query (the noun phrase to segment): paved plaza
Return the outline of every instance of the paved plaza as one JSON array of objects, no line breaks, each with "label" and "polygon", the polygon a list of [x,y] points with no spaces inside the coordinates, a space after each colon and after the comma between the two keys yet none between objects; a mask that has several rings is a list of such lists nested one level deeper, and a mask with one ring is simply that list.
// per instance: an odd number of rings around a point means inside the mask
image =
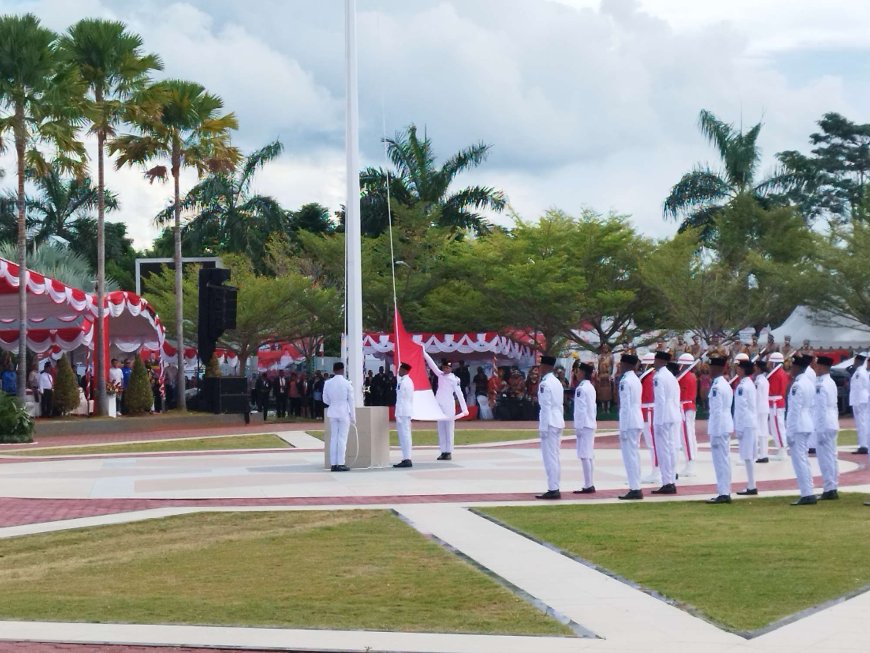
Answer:
[{"label": "paved plaza", "polygon": [[[870,594],[866,593],[821,608],[749,639],[722,629],[652,595],[477,515],[471,508],[481,505],[541,505],[532,496],[544,489],[544,474],[534,440],[458,447],[452,461],[435,462],[436,447],[415,448],[413,469],[359,469],[341,475],[324,471],[323,442],[302,431],[278,432],[293,448],[285,449],[174,454],[122,454],[37,458],[4,458],[0,486],[0,538],[134,521],[202,511],[352,509],[377,507],[391,509],[418,531],[444,544],[573,629],[577,637],[536,637],[115,624],[0,622],[0,649],[28,652],[104,650],[128,653],[144,646],[255,650],[340,651],[602,651],[809,652],[870,650],[870,634],[862,619],[870,610]],[[601,431],[596,452],[596,496],[578,500],[570,491],[580,486],[581,473],[571,439],[566,438],[561,451],[563,503],[613,502],[626,488],[620,454],[612,431]],[[645,500],[695,500],[712,496],[714,477],[709,450],[703,442],[693,477],[680,479],[679,496]],[[795,496],[795,485],[789,460],[756,466],[761,495]],[[870,492],[870,477],[864,457],[850,456],[845,446],[840,457],[843,490]],[[734,482],[737,488],[745,477],[735,459]]]}]

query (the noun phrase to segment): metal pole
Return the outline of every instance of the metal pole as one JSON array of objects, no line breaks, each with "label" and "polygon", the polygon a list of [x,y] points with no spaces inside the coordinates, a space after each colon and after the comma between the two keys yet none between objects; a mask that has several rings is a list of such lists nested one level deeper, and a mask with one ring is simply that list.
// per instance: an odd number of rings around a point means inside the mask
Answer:
[{"label": "metal pole", "polygon": [[345,215],[346,259],[346,309],[348,336],[348,361],[347,376],[353,386],[356,407],[363,407],[363,354],[362,350],[363,334],[362,328],[361,245],[359,163],[357,59],[356,38],[356,0],[345,0],[346,36],[346,136],[347,192]]}]

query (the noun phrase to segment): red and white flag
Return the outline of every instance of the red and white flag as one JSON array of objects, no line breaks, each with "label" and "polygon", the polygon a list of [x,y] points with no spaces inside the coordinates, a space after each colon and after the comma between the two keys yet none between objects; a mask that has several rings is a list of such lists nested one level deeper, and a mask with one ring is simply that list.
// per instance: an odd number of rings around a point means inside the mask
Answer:
[{"label": "red and white flag", "polygon": [[404,362],[410,365],[411,369],[408,375],[414,384],[412,419],[426,421],[434,421],[446,419],[438,404],[433,393],[427,372],[427,366],[423,356],[422,345],[416,343],[405,329],[397,309],[394,318],[394,357],[397,372],[400,364]]}]

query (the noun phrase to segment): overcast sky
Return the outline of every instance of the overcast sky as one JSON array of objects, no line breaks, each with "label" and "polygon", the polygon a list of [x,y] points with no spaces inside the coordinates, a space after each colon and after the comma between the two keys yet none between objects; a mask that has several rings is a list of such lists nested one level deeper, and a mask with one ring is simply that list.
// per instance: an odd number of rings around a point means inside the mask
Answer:
[{"label": "overcast sky", "polygon": [[[427,131],[441,160],[462,147],[480,141],[493,145],[485,166],[458,180],[503,188],[516,212],[530,220],[553,206],[575,214],[583,207],[630,214],[640,231],[662,237],[676,229],[661,218],[661,203],[672,185],[697,162],[717,162],[696,128],[699,109],[707,108],[724,120],[749,126],[763,120],[760,142],[765,157],[762,171],[772,169],[773,154],[784,149],[808,149],[807,139],[824,111],[837,111],[858,122],[870,121],[870,2],[851,0],[358,0],[361,145],[363,164],[383,165],[382,126],[390,136],[412,122]],[[255,190],[274,196],[290,209],[315,200],[334,210],[344,201],[344,30],[342,0],[195,0],[184,2],[145,0],[0,0],[2,13],[31,11],[57,31],[85,16],[119,18],[143,36],[146,48],[164,58],[164,76],[196,80],[218,95],[241,122],[235,141],[246,153],[280,137],[286,148],[282,158],[259,173]],[[138,169],[107,173],[107,183],[119,196],[123,209],[109,218],[125,221],[138,246],[146,246],[154,236],[153,215],[170,200],[171,185],[148,185]],[[8,153],[0,161],[7,171],[15,170]],[[189,174],[182,189],[194,183]]]}]

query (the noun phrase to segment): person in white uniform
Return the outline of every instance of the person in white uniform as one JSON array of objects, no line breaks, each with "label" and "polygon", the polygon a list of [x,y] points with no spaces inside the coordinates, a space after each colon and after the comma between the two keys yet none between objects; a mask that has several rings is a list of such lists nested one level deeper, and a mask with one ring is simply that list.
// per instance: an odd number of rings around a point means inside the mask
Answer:
[{"label": "person in white uniform", "polygon": [[582,489],[573,491],[577,494],[589,494],[596,492],[593,478],[594,444],[594,438],[597,425],[597,399],[595,387],[591,380],[594,370],[593,366],[587,363],[579,363],[578,368],[580,380],[575,390],[574,397],[573,423],[576,437],[576,452],[581,464],[584,481]]},{"label": "person in white uniform", "polygon": [[815,383],[807,373],[811,360],[809,356],[796,355],[793,360],[791,370],[793,381],[789,391],[786,415],[786,438],[801,497],[791,505],[812,505],[818,503],[813,491],[813,482],[808,455],[809,442],[813,429],[812,409],[815,392]]},{"label": "person in white uniform", "polygon": [[326,416],[330,418],[330,463],[332,472],[339,472],[350,471],[349,467],[345,465],[346,448],[349,428],[351,424],[355,424],[355,411],[352,385],[344,375],[344,363],[336,362],[333,366],[333,376],[325,382],[323,388],[322,401],[327,406]]},{"label": "person in white uniform", "polygon": [[661,485],[661,474],[658,462],[653,422],[654,408],[654,395],[653,388],[654,370],[653,366],[654,358],[654,352],[646,352],[639,360],[642,367],[639,373],[639,379],[641,383],[641,406],[644,423],[642,429],[644,440],[650,456],[650,471],[642,479],[642,483]]},{"label": "person in white uniform", "polygon": [[[443,360],[440,369],[424,349],[423,354],[428,366],[437,379],[436,400],[446,418],[437,422],[440,452],[437,460],[451,460],[454,442],[454,432],[455,420],[468,415],[467,403],[461,389],[460,379],[452,373],[449,361]],[[460,408],[460,414],[456,415],[455,400],[459,402]]]},{"label": "person in white uniform", "polygon": [[618,389],[619,395],[619,433],[621,454],[626,471],[629,487],[629,491],[624,495],[618,497],[622,500],[643,500],[643,494],[641,487],[641,472],[639,450],[640,437],[644,426],[644,422],[641,407],[641,383],[635,371],[639,361],[638,357],[632,354],[623,354],[620,359],[620,373]]},{"label": "person in white uniform", "polygon": [[752,376],[755,366],[751,361],[744,361],[738,364],[736,374],[740,378],[734,396],[734,428],[738,443],[739,456],[745,467],[747,478],[747,485],[745,489],[737,492],[738,495],[754,496],[758,494],[755,478],[754,468],[757,448],[758,404],[757,392]]},{"label": "person in white uniform", "polygon": [[561,436],[565,425],[564,416],[564,390],[562,385],[552,372],[557,360],[551,356],[541,356],[540,372],[542,376],[538,390],[539,416],[539,432],[542,456],[547,479],[547,491],[535,497],[539,499],[552,500],[561,499],[560,486],[560,450]]},{"label": "person in white uniform", "polygon": [[770,412],[769,399],[769,384],[766,374],[766,363],[757,356],[754,361],[754,383],[756,391],[756,410],[757,418],[755,462],[763,464],[769,463],[769,442],[770,438],[769,427],[769,416]]},{"label": "person in white uniform", "polygon": [[849,396],[849,403],[853,414],[857,436],[858,447],[854,454],[868,454],[868,408],[870,406],[870,380],[865,363],[866,358],[862,352],[854,356],[854,370],[850,379]]},{"label": "person in white uniform", "polygon": [[731,410],[733,397],[732,387],[723,375],[728,361],[722,357],[711,357],[709,361],[712,382],[708,399],[709,406],[708,433],[716,478],[717,496],[709,500],[708,503],[715,504],[731,503],[730,493],[731,489],[730,438],[734,428],[734,424]]},{"label": "person in white uniform", "polygon": [[411,458],[412,452],[412,433],[411,420],[413,411],[414,383],[408,373],[413,367],[404,361],[399,367],[398,376],[397,395],[395,409],[395,416],[399,442],[402,454],[402,460],[393,466],[397,468],[407,468],[413,466]]},{"label": "person in white uniform", "polygon": [[660,488],[651,492],[654,494],[676,494],[676,474],[678,430],[681,424],[680,394],[678,382],[672,372],[666,367],[672,355],[665,351],[656,351],[654,358],[655,375],[653,384],[654,391],[653,427],[655,433],[657,455],[663,483]]},{"label": "person in white uniform", "polygon": [[838,500],[838,472],[837,443],[839,427],[837,388],[830,375],[830,369],[834,362],[832,358],[825,356],[818,356],[816,360],[817,376],[813,407],[813,422],[817,445],[817,458],[823,481],[823,492],[819,498],[823,500]]}]

